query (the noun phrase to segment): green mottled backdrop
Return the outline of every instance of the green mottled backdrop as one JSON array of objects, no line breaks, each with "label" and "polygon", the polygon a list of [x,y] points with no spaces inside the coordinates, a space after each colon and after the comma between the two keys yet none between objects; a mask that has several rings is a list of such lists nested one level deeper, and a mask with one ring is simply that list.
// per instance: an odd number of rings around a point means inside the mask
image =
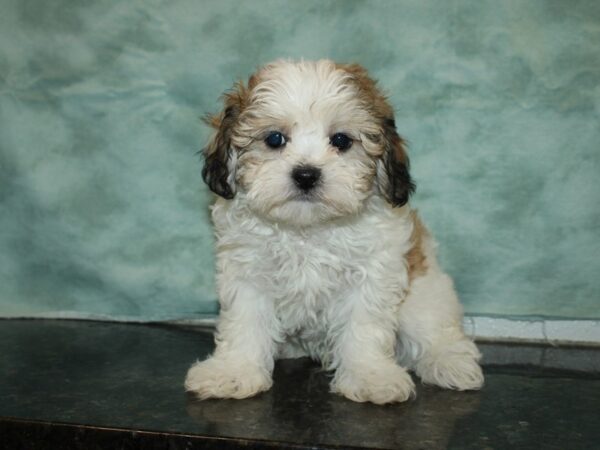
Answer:
[{"label": "green mottled backdrop", "polygon": [[200,163],[196,153],[209,133],[198,117],[217,108],[219,94],[263,63],[279,57],[329,58],[363,63],[385,86],[396,109],[400,132],[409,140],[418,193],[414,200],[439,239],[443,264],[454,277],[468,313],[600,318],[600,3],[596,1],[493,0],[407,1],[170,1],[0,0],[0,316],[63,314],[140,319],[196,318],[216,311],[211,230],[207,213],[210,196],[199,177]]}]

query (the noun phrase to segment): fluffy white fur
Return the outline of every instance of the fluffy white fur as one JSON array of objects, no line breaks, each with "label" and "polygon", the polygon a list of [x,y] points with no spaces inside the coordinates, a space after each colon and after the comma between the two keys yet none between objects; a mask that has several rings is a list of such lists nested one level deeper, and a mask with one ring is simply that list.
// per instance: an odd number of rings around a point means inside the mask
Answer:
[{"label": "fluffy white fur", "polygon": [[[284,61],[269,65],[254,76],[240,101],[233,121],[224,113],[216,122],[217,132],[205,152],[225,151],[226,178],[235,197],[218,199],[212,210],[217,239],[217,281],[221,310],[216,336],[216,352],[206,360],[193,365],[188,372],[184,387],[201,398],[245,398],[270,388],[274,359],[310,356],[334,372],[331,390],[357,402],[369,401],[379,404],[404,401],[414,395],[414,384],[406,369],[414,370],[423,382],[460,390],[481,388],[484,379],[478,363],[479,351],[462,333],[462,311],[450,279],[437,264],[432,238],[426,232],[418,243],[414,241],[417,214],[407,204],[394,208],[383,194],[393,175],[384,170],[385,152],[381,121],[353,72],[329,61],[295,63]],[[301,194],[291,178],[291,171],[300,164],[318,167],[322,173],[318,186],[307,196]],[[332,133],[343,132],[353,139],[353,146],[343,153],[329,145]],[[275,130],[287,135],[287,144],[281,149],[271,149],[264,144],[265,133]],[[423,271],[412,273],[406,257],[416,244],[424,256]]]}]

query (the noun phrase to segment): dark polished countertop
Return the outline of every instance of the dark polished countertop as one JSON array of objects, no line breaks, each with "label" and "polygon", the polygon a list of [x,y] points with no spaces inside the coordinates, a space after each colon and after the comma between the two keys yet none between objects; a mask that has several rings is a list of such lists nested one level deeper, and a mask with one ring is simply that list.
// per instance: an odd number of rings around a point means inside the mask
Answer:
[{"label": "dark polished countertop", "polygon": [[212,334],[196,329],[169,326],[70,321],[26,320],[1,320],[0,325],[0,449],[173,449],[293,448],[304,449],[337,448],[424,449],[600,449],[600,349],[496,344],[481,344],[487,382],[481,392],[455,392],[419,385],[417,399],[403,404],[382,406],[355,403],[328,392],[329,375],[308,359],[279,361],[275,368],[273,389],[252,399],[198,401],[183,392],[183,380],[187,369],[196,358],[204,358],[213,348]]}]

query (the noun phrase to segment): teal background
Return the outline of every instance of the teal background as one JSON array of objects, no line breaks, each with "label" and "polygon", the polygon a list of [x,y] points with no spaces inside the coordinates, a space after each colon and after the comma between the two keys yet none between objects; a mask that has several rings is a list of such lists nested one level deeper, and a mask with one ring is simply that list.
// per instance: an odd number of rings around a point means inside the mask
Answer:
[{"label": "teal background", "polygon": [[148,1],[0,0],[0,316],[73,315],[151,320],[200,317],[216,312],[213,278],[212,232],[208,218],[209,193],[201,181],[198,152],[209,132],[198,120],[206,112],[217,111],[219,94],[262,64],[278,57],[330,58],[364,64],[386,89],[396,110],[399,131],[408,139],[417,191],[414,201],[439,240],[442,263],[454,278],[468,314],[600,318],[600,1],[492,1],[470,0],[430,1]]}]

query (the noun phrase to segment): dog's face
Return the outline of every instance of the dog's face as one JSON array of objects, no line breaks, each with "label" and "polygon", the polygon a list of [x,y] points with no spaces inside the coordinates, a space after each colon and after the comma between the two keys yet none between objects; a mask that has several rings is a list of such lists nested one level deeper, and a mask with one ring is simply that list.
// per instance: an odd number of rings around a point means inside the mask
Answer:
[{"label": "dog's face", "polygon": [[401,139],[396,132],[392,109],[364,69],[356,65],[339,65],[327,60],[316,62],[278,62],[265,66],[250,78],[247,86],[240,83],[225,98],[225,108],[222,113],[209,119],[216,131],[204,152],[206,158],[203,176],[212,191],[228,199],[241,194],[252,211],[265,219],[294,226],[307,226],[359,213],[370,195],[382,195],[394,206],[404,205],[414,189],[408,170],[408,159]]}]

